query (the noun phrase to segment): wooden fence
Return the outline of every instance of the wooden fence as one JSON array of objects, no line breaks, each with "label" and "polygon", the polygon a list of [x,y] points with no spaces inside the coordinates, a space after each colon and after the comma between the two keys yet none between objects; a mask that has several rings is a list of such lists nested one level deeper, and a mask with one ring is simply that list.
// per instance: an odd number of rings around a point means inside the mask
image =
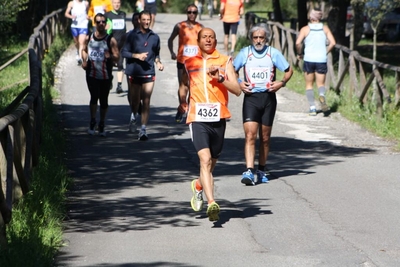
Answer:
[{"label": "wooden fence", "polygon": [[[400,67],[386,64],[363,57],[358,52],[341,45],[336,45],[328,56],[328,72],[326,78],[326,88],[332,88],[337,94],[341,94],[344,88],[348,88],[351,95],[355,95],[361,104],[365,104],[369,101],[376,101],[377,112],[381,117],[383,113],[383,102],[391,103],[393,100],[389,94],[382,74],[383,70],[387,75],[392,72],[395,79],[396,85],[394,99],[394,104],[396,108],[400,108]],[[277,22],[269,21],[267,19],[259,17],[254,14],[246,14],[246,29],[248,30],[257,23],[266,23],[270,33],[270,45],[280,50],[291,65],[300,67],[300,63],[296,56],[295,41],[299,32],[292,29],[286,28],[281,24]],[[374,99],[368,97],[367,91],[375,88]],[[375,80],[377,86],[370,86]],[[365,68],[372,71],[366,73]],[[345,76],[349,76],[345,84]]]},{"label": "wooden fence", "polygon": [[5,225],[12,219],[12,207],[19,199],[29,191],[32,169],[38,164],[39,156],[39,149],[41,138],[43,104],[42,95],[42,74],[41,61],[44,57],[46,51],[52,43],[56,34],[61,31],[65,30],[66,21],[64,15],[65,9],[59,9],[44,17],[31,36],[28,44],[30,83],[4,111],[0,115],[0,176],[1,180],[0,195],[0,247],[3,248],[7,245],[6,236],[6,229]]}]

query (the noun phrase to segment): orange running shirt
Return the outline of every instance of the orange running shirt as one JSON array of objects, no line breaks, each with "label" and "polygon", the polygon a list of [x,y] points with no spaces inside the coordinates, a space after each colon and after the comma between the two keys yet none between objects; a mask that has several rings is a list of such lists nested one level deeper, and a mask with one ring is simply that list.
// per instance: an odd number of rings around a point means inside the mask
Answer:
[{"label": "orange running shirt", "polygon": [[220,119],[230,118],[231,114],[227,106],[228,104],[228,91],[224,85],[211,78],[207,73],[207,69],[211,66],[219,66],[219,73],[225,77],[225,73],[228,63],[231,59],[231,57],[219,54],[216,49],[208,59],[203,58],[200,51],[196,56],[189,58],[185,61],[185,68],[189,78],[189,83],[190,97],[188,113],[186,123],[189,124],[194,121],[196,121],[196,112],[195,103],[221,103]]},{"label": "orange running shirt", "polygon": [[239,15],[240,9],[243,5],[243,1],[241,0],[221,0],[221,3],[225,3],[224,12],[223,16],[222,21],[228,23],[234,23],[239,22],[240,18],[240,13]]},{"label": "orange running shirt", "polygon": [[[105,14],[107,12],[112,10],[113,9],[112,7],[111,0],[91,0],[88,12],[88,16],[93,20],[96,14],[99,13]],[[91,22],[95,25],[94,21]]]},{"label": "orange running shirt", "polygon": [[179,40],[178,47],[177,62],[181,63],[183,64],[187,58],[197,55],[198,51],[198,47],[197,43],[198,33],[202,28],[201,24],[197,22],[193,25],[192,26],[187,23],[187,21],[183,21],[179,23]]}]

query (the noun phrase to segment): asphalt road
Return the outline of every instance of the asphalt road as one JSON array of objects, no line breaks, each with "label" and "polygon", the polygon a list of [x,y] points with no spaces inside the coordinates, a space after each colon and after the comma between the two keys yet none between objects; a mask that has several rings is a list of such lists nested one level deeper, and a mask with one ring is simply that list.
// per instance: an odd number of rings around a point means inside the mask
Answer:
[{"label": "asphalt road", "polygon": [[[110,95],[110,107],[106,123],[107,137],[91,136],[86,133],[89,122],[89,96],[83,70],[76,66],[73,47],[66,51],[57,68],[57,85],[61,93],[60,104],[60,118],[68,138],[67,165],[75,182],[69,194],[68,205],[68,216],[65,221],[65,245],[56,259],[56,266],[321,266],[400,266],[400,155],[392,150],[393,144],[374,135],[334,113],[327,117],[309,117],[306,97],[282,88],[278,93],[278,109],[274,126],[268,167],[276,178],[269,183],[251,187],[242,186],[240,179],[245,166],[243,151],[244,137],[241,120],[241,97],[230,96],[230,106],[233,116],[227,127],[225,146],[215,171],[216,199],[221,207],[220,221],[213,223],[208,221],[204,211],[197,213],[192,211],[189,203],[191,196],[190,181],[198,176],[198,160],[191,142],[188,126],[174,122],[177,103],[176,63],[168,56],[167,40],[174,24],[185,19],[185,15],[158,14],[154,30],[159,34],[162,44],[161,57],[166,70],[158,73],[151,103],[151,114],[148,126],[149,141],[143,142],[137,141],[137,135],[127,132],[130,113],[125,93],[115,94],[116,80]],[[203,16],[203,24],[215,29],[221,50],[223,37],[222,24],[216,17],[212,19]],[[239,33],[244,34],[244,23],[240,23]],[[288,81],[287,88],[297,86]]]}]

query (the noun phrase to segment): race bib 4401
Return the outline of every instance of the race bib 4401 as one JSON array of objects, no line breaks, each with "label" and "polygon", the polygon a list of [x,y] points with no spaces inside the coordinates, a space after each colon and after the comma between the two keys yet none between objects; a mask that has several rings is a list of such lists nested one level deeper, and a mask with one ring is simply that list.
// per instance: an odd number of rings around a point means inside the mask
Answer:
[{"label": "race bib 4401", "polygon": [[250,68],[250,78],[252,83],[264,83],[268,81],[269,81],[270,71],[270,69],[269,68],[253,67],[254,68]]}]

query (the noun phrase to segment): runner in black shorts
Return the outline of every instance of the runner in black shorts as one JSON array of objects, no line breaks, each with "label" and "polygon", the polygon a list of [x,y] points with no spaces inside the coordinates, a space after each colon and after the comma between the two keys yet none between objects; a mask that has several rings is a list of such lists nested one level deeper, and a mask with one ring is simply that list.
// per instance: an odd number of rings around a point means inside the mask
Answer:
[{"label": "runner in black shorts", "polygon": [[[121,4],[121,0],[113,0],[112,5],[113,9],[111,11],[104,13],[107,19],[107,23],[109,27],[107,30],[107,33],[113,36],[117,41],[118,45],[118,49],[121,51],[126,39],[126,22],[125,24],[126,17],[126,13],[120,10]],[[117,83],[116,92],[119,94],[123,92],[122,86],[122,82],[124,74],[124,70],[123,65],[124,58],[120,55],[117,65]]]},{"label": "runner in black shorts", "polygon": [[[260,137],[258,168],[256,172],[257,176],[257,183],[267,183],[270,175],[266,167],[266,163],[269,151],[270,138],[277,105],[276,92],[291,78],[293,71],[281,52],[276,49],[266,45],[268,39],[266,26],[260,24],[252,27],[249,32],[252,42],[251,46],[243,48],[234,60],[234,66],[237,73],[243,66],[245,74],[245,81],[238,80],[242,90],[245,94],[242,113],[243,117],[243,125],[245,133],[245,145],[246,171],[242,173],[241,183],[248,185],[255,185],[254,172],[255,146],[258,133]],[[284,78],[280,81],[275,81],[276,73],[276,68],[284,72]]]},{"label": "runner in black shorts", "polygon": [[[224,34],[224,49],[228,55],[233,56],[235,50],[236,42],[236,38],[238,26],[240,21],[240,17],[244,14],[244,0],[220,0],[220,18],[223,22]],[[229,34],[231,34],[231,46],[229,50]]]},{"label": "runner in black shorts", "polygon": [[[108,108],[108,98],[111,81],[112,64],[118,62],[119,55],[119,51],[116,39],[113,37],[107,34],[105,29],[106,21],[105,16],[100,13],[95,16],[96,29],[94,33],[87,37],[85,45],[86,49],[82,51],[82,68],[86,70],[86,79],[91,98],[89,107],[90,111],[90,123],[88,131],[89,135],[94,135],[96,127],[96,115],[98,107],[98,100],[100,103],[100,121],[98,125],[99,136],[106,136],[105,125],[105,120]],[[108,71],[103,71],[105,67]]]},{"label": "runner in black shorts", "polygon": [[[189,126],[193,143],[199,159],[200,171],[199,178],[192,180],[191,187],[193,195],[190,202],[193,210],[199,212],[203,206],[203,189],[206,196],[208,205],[206,213],[210,221],[217,221],[219,217],[220,208],[214,198],[214,180],[213,171],[215,167],[222,150],[226,125],[226,119],[232,117],[228,108],[228,92],[238,96],[241,94],[240,87],[235,77],[235,71],[230,57],[222,55],[215,49],[217,44],[215,33],[211,28],[202,28],[198,34],[198,42],[199,54],[185,60],[184,69],[180,83],[179,92],[179,97],[180,105],[178,109],[181,114],[187,112],[186,122]],[[190,98],[190,105],[188,98],[188,93]]]}]

